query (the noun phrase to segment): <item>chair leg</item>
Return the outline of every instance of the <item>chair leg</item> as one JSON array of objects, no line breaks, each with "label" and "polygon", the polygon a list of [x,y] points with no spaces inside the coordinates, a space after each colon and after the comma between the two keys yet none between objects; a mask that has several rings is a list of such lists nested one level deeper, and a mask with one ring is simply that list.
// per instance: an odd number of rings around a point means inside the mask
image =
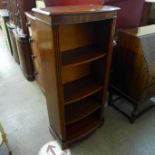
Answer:
[{"label": "chair leg", "polygon": [[2,133],[3,144],[5,144],[8,150],[9,155],[12,155],[12,152],[9,145],[8,141],[7,136],[4,131],[4,130],[1,125],[0,123],[0,130]]},{"label": "chair leg", "polygon": [[9,155],[12,155],[12,151],[11,151],[8,141],[7,136],[8,135],[4,134],[4,142],[8,150]]},{"label": "chair leg", "polygon": [[12,152],[8,143],[9,142],[5,143],[9,153],[9,155],[12,155]]}]

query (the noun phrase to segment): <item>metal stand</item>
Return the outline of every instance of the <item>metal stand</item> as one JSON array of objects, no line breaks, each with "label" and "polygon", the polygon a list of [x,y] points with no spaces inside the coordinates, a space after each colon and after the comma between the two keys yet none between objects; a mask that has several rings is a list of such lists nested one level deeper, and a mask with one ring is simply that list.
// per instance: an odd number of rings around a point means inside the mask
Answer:
[{"label": "metal stand", "polygon": [[1,147],[4,143],[5,144],[8,150],[9,155],[12,155],[12,152],[8,143],[7,135],[5,133],[3,128],[1,124],[0,125],[0,132],[2,136],[2,143],[0,145]]},{"label": "metal stand", "polygon": [[[130,123],[132,123],[133,124],[137,118],[138,118],[148,111],[149,110],[154,106],[153,104],[149,105],[143,109],[141,110],[139,110],[140,106],[142,106],[142,102],[141,104],[137,104],[139,103],[133,99],[114,86],[112,84],[110,87],[110,92],[108,104],[118,111],[122,114],[129,119]],[[128,103],[132,105],[133,108],[131,113],[129,114],[127,114],[127,112],[122,110],[119,105],[116,104],[117,100],[118,101],[122,99],[126,99],[124,100],[128,101]],[[116,96],[117,94],[117,98]]]}]

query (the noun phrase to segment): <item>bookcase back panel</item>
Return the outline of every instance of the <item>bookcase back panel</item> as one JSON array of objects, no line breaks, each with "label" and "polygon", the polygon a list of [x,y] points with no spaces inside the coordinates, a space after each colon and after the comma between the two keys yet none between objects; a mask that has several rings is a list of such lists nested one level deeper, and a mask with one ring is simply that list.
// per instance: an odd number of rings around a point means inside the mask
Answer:
[{"label": "bookcase back panel", "polygon": [[93,30],[92,32],[93,25],[88,23],[84,23],[86,24],[80,24],[66,25],[60,26],[59,36],[60,40],[60,51],[65,51],[78,48],[82,47],[86,47],[92,45],[93,37]]},{"label": "bookcase back panel", "polygon": [[99,60],[98,60],[91,64],[91,76],[93,76],[95,80],[101,83],[103,83],[103,81],[105,74],[105,68],[104,70],[105,66],[104,68],[105,64],[105,59],[104,58]]},{"label": "bookcase back panel", "polygon": [[109,36],[111,29],[111,20],[107,20],[106,22],[104,21],[98,21],[94,23],[94,46],[97,48],[102,50],[106,52],[108,50],[108,46]]},{"label": "bookcase back panel", "polygon": [[94,62],[84,64],[76,66],[70,67],[63,67],[62,70],[62,83],[64,84],[69,82],[74,81],[87,76],[90,76],[99,82],[101,82],[102,84],[104,77],[103,79],[104,75],[104,65],[105,61],[103,59],[99,59],[101,60],[98,60]]},{"label": "bookcase back panel", "polygon": [[81,65],[72,67],[63,67],[62,70],[62,80],[64,84],[68,82],[69,82],[80,79],[81,78],[89,75],[90,71],[90,64],[83,64],[85,65]]}]

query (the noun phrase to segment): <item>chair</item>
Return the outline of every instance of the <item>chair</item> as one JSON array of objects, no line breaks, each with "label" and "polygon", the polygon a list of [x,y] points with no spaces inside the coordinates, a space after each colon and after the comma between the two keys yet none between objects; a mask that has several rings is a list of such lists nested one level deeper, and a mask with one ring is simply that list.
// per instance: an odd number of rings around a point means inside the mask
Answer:
[{"label": "chair", "polygon": [[1,124],[0,125],[0,145],[1,147],[4,143],[7,147],[9,155],[12,155],[12,150],[11,152],[10,147],[8,143],[7,135],[5,133],[3,128]]}]

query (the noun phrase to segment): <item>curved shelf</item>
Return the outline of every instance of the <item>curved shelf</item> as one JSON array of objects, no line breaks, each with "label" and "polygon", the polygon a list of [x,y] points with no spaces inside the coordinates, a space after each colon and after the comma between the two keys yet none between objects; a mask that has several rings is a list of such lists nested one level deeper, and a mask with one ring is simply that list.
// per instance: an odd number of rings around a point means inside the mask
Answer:
[{"label": "curved shelf", "polygon": [[87,97],[96,93],[101,90],[102,90],[103,87],[101,83],[98,82],[92,78],[88,76],[89,77],[82,78],[82,79],[67,83],[68,84],[64,84],[64,104],[69,104],[75,102],[76,102]]},{"label": "curved shelf", "polygon": [[78,65],[84,64],[89,62],[94,61],[98,59],[102,58],[106,56],[106,52],[102,51],[102,50],[90,47],[86,47],[84,48],[80,48],[73,50],[67,51],[62,53],[62,65],[65,67],[72,67]]},{"label": "curved shelf", "polygon": [[67,141],[68,143],[72,143],[73,142],[81,139],[87,136],[101,125],[101,121],[97,115],[97,113],[94,114],[78,122],[73,125],[71,125],[68,127],[67,128]]},{"label": "curved shelf", "polygon": [[99,109],[101,107],[101,103],[97,102],[93,97],[88,97],[90,98],[87,98],[83,100],[70,105],[66,106],[66,124],[69,125],[74,123],[88,116]]}]

